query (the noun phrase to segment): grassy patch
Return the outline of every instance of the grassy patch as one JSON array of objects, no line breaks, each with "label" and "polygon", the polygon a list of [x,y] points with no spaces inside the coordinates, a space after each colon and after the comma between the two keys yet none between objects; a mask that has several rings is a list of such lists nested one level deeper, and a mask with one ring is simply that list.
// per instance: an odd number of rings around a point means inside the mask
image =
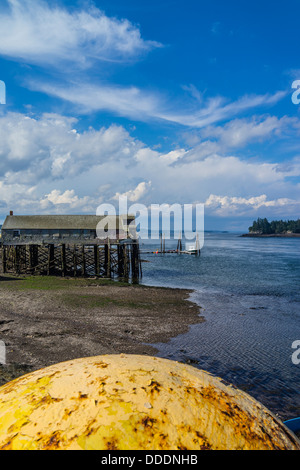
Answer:
[{"label": "grassy patch", "polygon": [[0,282],[0,287],[17,289],[20,290],[42,290],[51,291],[62,290],[94,286],[107,286],[116,285],[125,287],[131,285],[125,282],[118,282],[108,279],[69,278],[65,278],[46,276],[32,276],[15,278],[7,276],[4,276]]}]

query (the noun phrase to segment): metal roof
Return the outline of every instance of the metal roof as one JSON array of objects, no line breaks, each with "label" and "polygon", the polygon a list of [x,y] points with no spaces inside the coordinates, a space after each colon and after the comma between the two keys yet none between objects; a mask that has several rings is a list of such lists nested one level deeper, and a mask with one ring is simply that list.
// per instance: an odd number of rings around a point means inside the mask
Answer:
[{"label": "metal roof", "polygon": [[[83,230],[96,230],[98,224],[105,216],[115,220],[115,217],[111,216],[80,215],[49,215],[27,216],[14,216],[7,216],[1,230],[23,230],[38,229],[51,230],[74,230],[78,229]],[[127,216],[116,216],[117,221],[116,228],[123,228],[122,219],[127,219]],[[134,220],[134,216],[128,216],[129,219]]]}]

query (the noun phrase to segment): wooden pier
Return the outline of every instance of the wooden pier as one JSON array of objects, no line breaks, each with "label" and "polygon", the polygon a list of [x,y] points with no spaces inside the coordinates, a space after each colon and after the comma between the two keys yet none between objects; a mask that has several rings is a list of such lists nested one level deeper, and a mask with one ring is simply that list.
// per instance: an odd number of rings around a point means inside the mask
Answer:
[{"label": "wooden pier", "polygon": [[141,249],[140,254],[159,254],[163,255],[168,254],[178,254],[176,255],[186,254],[190,255],[199,256],[201,255],[201,251],[200,249],[196,252],[191,252],[187,250],[166,250],[166,249],[162,251],[158,250],[142,250]]},{"label": "wooden pier", "polygon": [[99,244],[37,244],[2,245],[2,259],[3,273],[17,274],[58,276],[67,277],[90,277],[113,278],[123,279],[137,281],[142,278],[142,272],[139,245],[138,242],[116,242],[112,245],[109,240],[105,243]]},{"label": "wooden pier", "polygon": [[153,249],[152,251],[148,250],[150,249],[142,251],[142,254],[184,254],[200,256],[201,255],[201,251],[199,239],[199,235],[197,233],[196,237],[196,241],[194,246],[192,246],[192,249],[188,250],[183,250],[182,237],[180,233],[180,236],[177,242],[177,248],[175,249],[166,249],[165,237],[164,234],[160,234],[160,249]]}]

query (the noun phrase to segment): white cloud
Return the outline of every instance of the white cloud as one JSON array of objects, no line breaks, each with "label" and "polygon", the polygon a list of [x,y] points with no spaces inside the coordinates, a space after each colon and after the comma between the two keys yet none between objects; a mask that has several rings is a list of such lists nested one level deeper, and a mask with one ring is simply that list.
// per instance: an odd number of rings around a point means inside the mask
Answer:
[{"label": "white cloud", "polygon": [[[260,107],[273,106],[286,96],[286,92],[262,95],[246,95],[234,101],[230,101],[221,97],[214,97],[205,100],[200,91],[193,85],[182,87],[193,96],[187,101],[185,95],[177,100],[169,97],[167,92],[162,92],[145,89],[134,85],[126,86],[110,82],[107,70],[103,75],[104,62],[122,62],[138,58],[142,53],[161,46],[158,42],[143,40],[140,29],[125,19],[110,18],[103,12],[94,6],[89,6],[84,10],[66,8],[41,0],[7,0],[8,7],[0,12],[0,55],[10,59],[44,67],[48,75],[40,78],[23,73],[24,85],[35,91],[42,92],[70,103],[80,112],[89,113],[97,111],[106,111],[135,120],[147,121],[151,119],[166,121],[189,127],[200,129],[219,122],[231,119],[243,112]],[[58,68],[60,73],[52,74],[53,70]],[[52,81],[55,75],[57,82]]]},{"label": "white cloud", "polygon": [[[42,210],[47,209],[53,209],[53,206],[58,206],[64,205],[68,206],[68,209],[78,209],[85,210],[89,207],[90,203],[90,197],[86,196],[82,198],[80,198],[76,195],[74,190],[66,190],[62,193],[61,191],[54,189],[42,199],[40,201],[40,206]],[[59,210],[59,207],[55,208]]]},{"label": "white cloud", "polygon": [[290,118],[286,116],[279,118],[275,116],[270,116],[264,117],[258,116],[254,116],[249,119],[236,119],[231,121],[223,126],[215,127],[209,126],[200,133],[203,138],[215,138],[219,141],[219,145],[223,148],[236,148],[245,146],[245,144],[255,141],[262,141],[272,136],[279,137],[285,132],[295,130],[299,132],[300,128],[300,121],[296,118]]},{"label": "white cloud", "polygon": [[54,114],[44,114],[40,117],[29,117],[19,113],[8,113],[0,116],[0,175],[5,176],[6,180],[13,181],[18,173],[22,173],[23,182],[32,183],[37,180],[73,177],[86,170],[89,166],[100,165],[112,159],[118,160],[126,158],[141,145],[131,137],[122,127],[113,125],[108,128],[101,128],[97,130],[92,128],[79,134],[74,128],[77,123],[76,119]]},{"label": "white cloud", "polygon": [[131,190],[128,191],[122,194],[118,193],[116,193],[116,195],[111,199],[118,200],[119,200],[119,198],[125,197],[131,202],[136,202],[140,200],[148,191],[151,187],[151,182],[140,182],[135,189]]},{"label": "white cloud", "polygon": [[[211,125],[197,131],[193,130],[182,133],[184,139],[191,148],[184,156],[185,160],[190,161],[204,159],[209,156],[217,154],[227,154],[232,151],[239,151],[246,148],[248,144],[259,143],[268,143],[266,144],[276,143],[281,145],[281,149],[285,154],[288,153],[299,151],[300,120],[298,118],[285,116],[279,118],[275,116],[265,115],[261,116],[254,116],[250,118],[234,119],[223,125],[215,126]],[[289,161],[280,165],[280,171],[285,167],[291,167],[295,168],[296,162]],[[278,152],[280,147],[277,145]]]},{"label": "white cloud", "polygon": [[300,208],[300,201],[298,200],[287,198],[280,198],[272,200],[269,200],[266,194],[258,196],[246,198],[242,197],[237,197],[219,196],[211,194],[205,203],[206,208],[213,211],[216,214],[220,216],[225,217],[232,215],[236,215],[243,216],[249,213],[254,214],[261,208],[265,211],[270,208],[274,209],[272,213],[292,212],[296,213]]},{"label": "white cloud", "polygon": [[75,196],[75,191],[73,190],[66,190],[63,194],[58,190],[52,190],[50,194],[46,195],[46,196],[45,200],[50,202],[55,205],[60,204],[72,204],[77,202],[79,197]]},{"label": "white cloud", "polygon": [[[206,100],[201,107],[192,111],[188,111],[182,114],[177,112],[167,111],[161,112],[160,117],[163,119],[187,126],[201,129],[207,126],[221,121],[225,121],[233,118],[243,112],[259,107],[266,107],[275,105],[286,96],[286,92],[280,91],[273,94],[257,95],[246,95],[240,98],[235,101],[229,102],[222,97],[210,98]],[[185,108],[177,106],[176,109],[186,109],[186,105]]]},{"label": "white cloud", "polygon": [[135,86],[127,87],[101,83],[93,84],[83,80],[79,83],[69,82],[53,84],[44,80],[40,81],[32,79],[26,83],[33,90],[37,90],[70,103],[82,112],[87,113],[98,111],[108,111],[121,116],[140,121],[159,120],[175,123],[183,126],[202,129],[218,122],[232,119],[243,112],[256,108],[273,106],[286,96],[286,92],[277,92],[272,95],[262,95],[244,96],[235,101],[229,102],[223,97],[210,98],[195,105],[179,99],[175,101],[170,99],[166,93],[144,90]]},{"label": "white cloud", "polygon": [[167,98],[158,92],[149,92],[146,90],[142,90],[135,86],[128,87],[110,84],[92,84],[84,80],[77,84],[70,82],[59,84],[48,83],[45,81],[29,80],[27,84],[33,90],[37,90],[45,93],[50,96],[57,97],[68,102],[81,112],[88,114],[97,111],[107,111],[122,116],[143,121],[151,119],[165,119],[161,114],[161,110],[165,105]]},{"label": "white cloud", "polygon": [[[188,150],[183,148],[164,152],[152,149],[135,139],[121,126],[96,129],[90,128],[82,133],[78,130],[80,123],[75,119],[55,114],[45,114],[39,117],[29,117],[15,112],[0,115],[0,171],[2,176],[0,184],[0,201],[1,213],[13,210],[17,213],[94,213],[100,203],[107,203],[125,194],[129,201],[147,204],[187,204],[206,201],[208,213],[217,215],[250,213],[255,216],[259,210],[273,214],[299,214],[299,207],[295,202],[300,199],[300,185],[295,184],[294,178],[300,175],[299,156],[282,163],[267,163],[256,160],[245,160],[235,155],[225,155],[220,153],[219,141],[216,148],[210,147],[211,141],[203,141],[203,146]],[[284,129],[283,123],[269,121],[268,129]],[[236,122],[227,128],[228,134],[237,126]],[[225,136],[218,130],[221,140]]]},{"label": "white cloud", "polygon": [[62,7],[40,0],[7,0],[8,9],[2,9],[0,16],[0,54],[15,60],[22,60],[30,64],[60,66],[62,62],[72,62],[83,68],[89,67],[95,61],[121,61],[131,59],[144,52],[160,45],[156,42],[143,40],[138,28],[125,19],[108,18],[103,11],[91,6],[84,10],[76,10],[71,12]]}]

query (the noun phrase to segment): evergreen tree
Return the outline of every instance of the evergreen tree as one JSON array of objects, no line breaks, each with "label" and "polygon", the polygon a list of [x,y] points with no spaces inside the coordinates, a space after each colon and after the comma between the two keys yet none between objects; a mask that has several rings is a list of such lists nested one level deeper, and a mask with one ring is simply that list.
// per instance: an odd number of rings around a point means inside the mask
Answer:
[{"label": "evergreen tree", "polygon": [[254,221],[251,227],[249,227],[249,233],[270,234],[280,234],[288,232],[296,233],[300,233],[300,219],[296,220],[297,221],[291,220],[286,221],[280,220],[269,222],[267,218],[261,219],[263,218],[259,218],[255,221]]}]

